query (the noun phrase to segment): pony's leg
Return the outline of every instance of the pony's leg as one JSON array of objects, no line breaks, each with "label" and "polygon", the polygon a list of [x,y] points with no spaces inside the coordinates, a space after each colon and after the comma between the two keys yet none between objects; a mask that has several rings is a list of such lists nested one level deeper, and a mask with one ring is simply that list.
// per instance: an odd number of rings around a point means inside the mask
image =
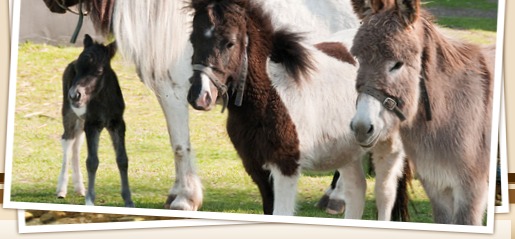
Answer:
[{"label": "pony's leg", "polygon": [[298,171],[291,175],[284,175],[278,167],[274,165],[270,167],[273,180],[274,202],[273,215],[278,215],[293,216],[295,212],[297,184],[300,176],[300,172]]},{"label": "pony's leg", "polygon": [[80,124],[80,120],[70,111],[68,111],[62,116],[64,132],[61,141],[63,153],[63,158],[61,170],[58,180],[57,188],[56,193],[58,198],[65,198],[67,193],[68,177],[68,161],[70,157],[70,153],[72,153],[72,162],[74,159],[74,152],[72,152],[72,147],[74,150],[74,146],[76,143],[77,137],[82,130],[83,129],[76,126]]},{"label": "pony's leg", "polygon": [[420,180],[430,200],[432,207],[433,214],[433,218],[435,223],[445,224],[449,224],[452,222],[453,212],[453,206],[454,202],[452,189],[448,187],[442,188],[438,185],[431,182],[431,180],[426,180],[422,178]]},{"label": "pony's leg", "polygon": [[375,183],[375,188],[376,204],[378,212],[378,220],[386,221],[390,221],[392,212],[396,198],[398,182],[403,173],[405,158],[400,138],[396,137],[387,141],[378,143],[372,150],[374,167],[376,172]]},{"label": "pony's leg", "polygon": [[72,153],[72,160],[71,158],[72,166],[72,178],[74,186],[74,189],[76,193],[82,196],[85,196],[85,190],[82,173],[80,169],[80,149],[82,145],[84,140],[82,128],[77,134],[75,140],[73,144]]},{"label": "pony's leg", "polygon": [[[330,196],[334,189],[335,189],[337,182],[339,179],[340,175],[338,171],[335,171],[332,181],[329,187],[325,190],[324,194],[315,206],[320,209],[327,209],[328,206],[330,201]],[[337,204],[339,205],[333,205],[340,209],[342,210],[336,210],[339,213],[343,213],[345,203],[343,201],[340,203]],[[334,210],[330,210],[333,211],[335,211]]]},{"label": "pony's leg", "polygon": [[[340,177],[333,192],[330,197],[331,199],[328,206],[328,210],[331,208],[331,201],[339,204],[344,203],[345,207],[345,212],[344,219],[361,219],[362,217],[365,205],[366,183],[365,175],[362,166],[361,160],[357,158],[354,158],[343,167],[337,170],[340,172]],[[327,211],[334,214],[335,212]]]},{"label": "pony's leg", "polygon": [[88,152],[88,156],[86,161],[86,165],[88,174],[88,186],[85,200],[85,204],[93,206],[95,199],[95,190],[94,188],[96,173],[99,163],[98,154],[98,147],[99,137],[101,132],[101,128],[94,125],[85,124],[85,130]]},{"label": "pony's leg", "polygon": [[61,140],[62,147],[63,153],[62,165],[60,174],[58,178],[57,190],[56,193],[58,198],[65,198],[67,193],[68,177],[68,160],[71,149],[75,141],[75,138],[69,138],[67,139],[63,137]]},{"label": "pony's leg", "polygon": [[169,136],[175,157],[175,166],[176,176],[175,183],[169,192],[169,195],[165,205],[166,208],[180,210],[198,210],[202,203],[203,198],[202,187],[200,180],[197,175],[194,163],[194,155],[190,144],[189,125],[188,118],[189,118],[187,98],[187,94],[188,86],[177,83],[169,79],[165,80],[156,80],[155,92],[166,118]]},{"label": "pony's leg", "polygon": [[246,161],[243,161],[246,169],[249,168],[247,171],[251,177],[258,187],[261,197],[262,197],[263,211],[265,215],[272,215],[274,208],[274,203],[273,180],[270,171],[262,169],[261,170],[259,166],[253,167],[245,164]]},{"label": "pony's leg", "polygon": [[482,219],[487,205],[488,193],[488,183],[486,177],[483,178],[479,177],[473,179],[473,183],[472,181],[463,182],[468,185],[462,185],[461,187],[457,187],[453,189],[454,195],[454,210],[455,208],[452,224],[469,225],[482,225]]},{"label": "pony's leg", "polygon": [[134,207],[134,204],[131,198],[131,193],[129,185],[128,172],[128,163],[129,165],[128,158],[126,153],[125,140],[125,132],[126,128],[125,123],[122,118],[120,121],[116,122],[115,126],[108,130],[109,131],[116,154],[116,160],[120,175],[121,179],[121,189],[122,187],[121,193],[123,200],[124,198],[125,207]]}]

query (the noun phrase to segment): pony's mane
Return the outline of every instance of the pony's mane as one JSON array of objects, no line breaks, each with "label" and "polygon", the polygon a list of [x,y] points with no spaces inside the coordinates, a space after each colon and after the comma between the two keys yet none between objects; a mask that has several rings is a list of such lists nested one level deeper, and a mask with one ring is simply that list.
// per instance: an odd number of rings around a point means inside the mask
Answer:
[{"label": "pony's mane", "polygon": [[266,39],[260,47],[267,51],[272,61],[283,65],[290,76],[297,81],[300,80],[301,76],[306,76],[311,70],[315,69],[314,64],[308,51],[301,43],[304,38],[298,33],[294,33],[287,29],[274,30],[269,13],[265,12],[259,4],[253,1],[245,0],[193,0],[189,6],[196,12],[202,11],[206,11],[207,7],[213,9],[208,12],[211,20],[214,25],[224,22],[231,22],[236,20],[228,16],[235,14],[246,14],[246,19],[254,22],[257,28],[255,33],[251,32],[252,29],[248,25],[248,30],[249,38],[256,38],[265,37]]}]

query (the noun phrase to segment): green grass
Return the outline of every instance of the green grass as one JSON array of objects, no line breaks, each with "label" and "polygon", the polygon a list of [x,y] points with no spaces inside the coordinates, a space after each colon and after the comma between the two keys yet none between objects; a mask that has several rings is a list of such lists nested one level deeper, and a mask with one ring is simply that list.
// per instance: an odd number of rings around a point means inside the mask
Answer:
[{"label": "green grass", "polygon": [[467,9],[490,10],[496,10],[498,5],[497,2],[486,0],[425,0],[424,3],[424,7],[439,7],[454,8]]},{"label": "green grass", "polygon": [[[62,130],[60,111],[62,101],[61,76],[64,69],[80,52],[82,48],[60,47],[29,43],[21,43],[19,49],[19,54],[15,119],[14,125],[15,129],[13,153],[11,201],[68,204],[84,204],[84,198],[74,194],[71,182],[67,199],[56,199],[55,194],[56,185],[61,166],[62,156],[60,141]],[[155,96],[138,79],[132,66],[124,62],[117,56],[113,62],[113,67],[118,75],[126,103],[125,119],[127,124],[126,141],[130,163],[129,170],[131,188],[136,206],[143,208],[162,208],[168,192],[174,181],[174,164],[164,117]],[[241,162],[228,138],[225,128],[226,114],[221,114],[218,108],[210,112],[190,111],[190,128],[192,144],[196,153],[198,173],[203,183],[205,196],[202,211],[262,214],[259,191],[243,168]],[[106,132],[101,135],[99,152],[100,164],[96,182],[97,205],[123,207],[123,202],[119,194],[120,184],[114,153]],[[313,207],[331,181],[333,175],[329,173],[308,173],[300,179],[298,193],[298,215],[312,217],[341,217],[341,215],[333,216]],[[416,212],[411,208],[412,222],[432,222],[430,203],[417,180],[410,196]],[[375,219],[376,212],[373,192],[374,188],[374,179],[370,176],[367,180],[366,207],[363,219],[371,220]],[[458,32],[457,37],[479,35],[475,32]],[[81,165],[85,165],[86,150],[84,145],[81,154]],[[491,37],[491,33],[481,33],[478,38]],[[85,167],[81,167],[83,175],[87,175]]]},{"label": "green grass", "polygon": [[477,30],[496,32],[497,28],[497,19],[485,18],[460,17],[459,17],[441,17],[435,22],[441,26],[446,27],[458,29]]}]

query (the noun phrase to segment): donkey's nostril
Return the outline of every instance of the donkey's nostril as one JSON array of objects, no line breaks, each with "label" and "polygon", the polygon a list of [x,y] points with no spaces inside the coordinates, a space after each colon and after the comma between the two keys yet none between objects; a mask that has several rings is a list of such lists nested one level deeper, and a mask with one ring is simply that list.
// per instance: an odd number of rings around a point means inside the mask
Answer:
[{"label": "donkey's nostril", "polygon": [[370,127],[368,131],[367,130],[367,134],[370,134],[374,132],[374,125],[370,125]]},{"label": "donkey's nostril", "polygon": [[72,101],[76,101],[80,100],[81,94],[80,92],[76,91],[71,91],[69,95],[69,96]]}]

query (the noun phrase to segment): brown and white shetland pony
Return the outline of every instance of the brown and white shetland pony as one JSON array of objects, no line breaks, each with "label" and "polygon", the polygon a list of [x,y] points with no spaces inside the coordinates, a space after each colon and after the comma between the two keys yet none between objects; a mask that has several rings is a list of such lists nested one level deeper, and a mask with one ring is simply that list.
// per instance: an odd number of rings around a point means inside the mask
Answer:
[{"label": "brown and white shetland pony", "polygon": [[[358,143],[349,127],[352,117],[355,113],[355,99],[357,95],[354,88],[357,69],[353,58],[343,44],[335,42],[315,45],[303,44],[301,36],[286,29],[276,29],[269,15],[255,1],[243,0],[193,0],[191,6],[194,10],[193,29],[190,39],[194,50],[192,58],[193,76],[189,79],[192,83],[187,99],[196,110],[211,110],[217,98],[222,100],[229,111],[227,126],[229,136],[243,162],[244,167],[258,187],[262,196],[264,213],[278,215],[294,215],[297,183],[303,169],[316,170],[337,170],[342,174],[332,198],[346,202],[345,218],[360,219],[364,210],[366,182],[360,159],[366,151]],[[376,188],[379,219],[388,221],[395,196],[397,181],[404,164],[402,146],[398,137],[393,136],[378,143],[372,150],[376,156],[377,184]]]},{"label": "brown and white shetland pony", "polygon": [[[141,80],[155,92],[165,115],[171,144],[175,155],[175,184],[170,190],[166,204],[166,208],[186,210],[196,210],[200,207],[203,197],[201,183],[194,167],[194,155],[190,143],[188,116],[187,92],[190,86],[188,79],[192,71],[189,57],[192,53],[191,45],[187,41],[192,17],[184,11],[184,1],[176,0],[124,0],[120,1],[110,0],[43,0],[52,12],[65,13],[68,7],[81,3],[99,32],[106,34],[113,33],[120,52],[135,64]],[[360,23],[353,13],[349,0],[307,0],[303,1],[293,0],[255,0],[272,13],[275,26],[291,25],[300,30],[310,32],[308,36],[311,41],[338,31],[357,27]]]},{"label": "brown and white shetland pony", "polygon": [[412,159],[420,179],[432,205],[434,221],[438,223],[476,225],[481,225],[487,199],[488,185],[492,107],[494,47],[484,48],[471,44],[452,40],[442,35],[433,24],[430,15],[420,8],[420,0],[352,0],[354,8],[363,22],[356,35],[350,52],[358,58],[359,66],[356,87],[358,91],[357,110],[351,125],[357,140],[363,145],[373,145],[379,140],[389,137],[392,132],[399,132],[408,157]]}]

